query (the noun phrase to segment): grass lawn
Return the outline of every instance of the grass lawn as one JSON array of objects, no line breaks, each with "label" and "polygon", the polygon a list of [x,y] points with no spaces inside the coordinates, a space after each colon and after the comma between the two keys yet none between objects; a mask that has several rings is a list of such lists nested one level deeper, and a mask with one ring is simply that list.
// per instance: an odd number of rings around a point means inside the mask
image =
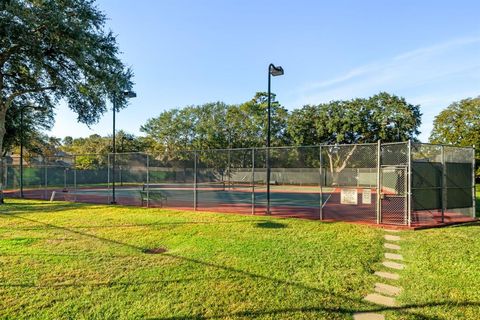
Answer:
[{"label": "grass lawn", "polygon": [[[417,231],[402,231],[402,252],[407,267],[401,274],[401,280],[391,284],[404,286],[404,290],[399,299],[403,306],[396,308],[379,307],[364,302],[362,298],[372,291],[375,282],[380,280],[372,274],[376,270],[387,271],[379,265],[383,259],[383,230],[361,225],[234,215],[125,207],[118,207],[34,201],[7,200],[7,204],[0,207],[0,318],[17,319],[25,318],[44,319],[146,319],[350,319],[354,311],[378,311],[387,315],[387,319],[477,319],[480,312],[480,225]],[[148,254],[144,250],[161,247],[168,249],[164,254]]]},{"label": "grass lawn", "polygon": [[[116,207],[33,201],[7,200],[7,204],[0,207],[0,318],[17,318],[62,319],[72,318],[99,319],[122,319],[148,318],[155,319],[252,318],[275,319],[349,319],[353,311],[375,308],[361,300],[370,291],[375,281],[372,268],[382,257],[382,231],[376,228],[340,223],[321,223],[301,220],[186,212],[128,207]],[[146,254],[144,249],[166,247],[168,252],[161,254]]]},{"label": "grass lawn", "polygon": [[480,223],[469,225],[402,233],[401,253],[403,254],[407,268],[401,272],[401,278],[398,283],[404,288],[404,292],[399,298],[404,307],[409,312],[401,314],[393,312],[394,319],[480,319]]}]

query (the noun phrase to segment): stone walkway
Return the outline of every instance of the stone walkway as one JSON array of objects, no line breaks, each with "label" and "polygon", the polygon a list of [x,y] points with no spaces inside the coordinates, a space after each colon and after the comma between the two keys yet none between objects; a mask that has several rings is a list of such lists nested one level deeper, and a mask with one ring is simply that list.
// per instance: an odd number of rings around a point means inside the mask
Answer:
[{"label": "stone walkway", "polygon": [[[400,231],[394,230],[384,229],[386,233],[384,237],[385,240],[384,247],[387,251],[384,255],[385,259],[381,264],[388,270],[384,271],[378,271],[373,273],[381,279],[378,281],[390,280],[390,283],[399,280],[400,276],[397,272],[398,270],[402,270],[406,267],[403,263],[403,256],[398,253],[401,248],[399,244],[401,237],[394,234]],[[391,307],[399,306],[395,297],[399,295],[402,290],[403,289],[394,285],[381,282],[375,283],[374,292],[367,295],[364,300],[377,305]],[[365,312],[358,312],[353,315],[354,320],[384,320],[385,316],[379,313]]]}]

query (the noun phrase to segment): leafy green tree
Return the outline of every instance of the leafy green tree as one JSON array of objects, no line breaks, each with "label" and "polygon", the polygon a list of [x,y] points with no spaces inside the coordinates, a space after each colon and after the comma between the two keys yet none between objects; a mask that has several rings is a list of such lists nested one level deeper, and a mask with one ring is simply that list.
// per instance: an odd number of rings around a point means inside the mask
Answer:
[{"label": "leafy green tree", "polygon": [[[416,138],[421,121],[420,106],[407,103],[404,98],[382,92],[367,99],[358,98],[346,101],[334,101],[318,105],[308,105],[293,111],[288,119],[288,134],[295,145],[344,144],[372,143],[380,139],[385,142],[403,141]],[[335,184],[339,174],[347,165],[354,154],[357,159],[361,158],[358,146],[333,148],[331,152],[326,152],[328,165]]]},{"label": "leafy green tree", "polygon": [[293,142],[297,145],[339,144],[368,143],[375,142],[380,139],[385,142],[403,141],[416,138],[419,133],[418,129],[421,123],[421,115],[419,106],[407,103],[404,98],[383,92],[366,99],[356,99],[345,101],[334,101],[318,105],[308,105],[293,111],[288,120],[288,133]]},{"label": "leafy green tree", "polygon": [[[266,139],[267,107],[267,94],[258,92],[253,99],[240,105],[228,105],[222,102],[210,103],[165,111],[155,118],[149,119],[146,124],[141,127],[141,131],[146,133],[146,141],[151,151],[158,155],[163,155],[168,159],[174,159],[181,155],[181,151],[189,150],[229,148],[264,147]],[[272,105],[272,146],[284,145],[288,142],[286,127],[288,111],[275,101]]]},{"label": "leafy green tree", "polygon": [[23,110],[23,141],[24,149],[30,151],[37,153],[41,153],[38,147],[39,143],[43,141],[43,135],[41,131],[51,129],[54,121],[54,115],[53,110],[49,110],[45,108],[39,108],[35,106],[19,106],[15,104],[8,109],[6,116],[6,133],[4,137],[4,149],[3,155],[4,157],[7,151],[11,151],[15,148],[19,148],[22,136],[21,114]]},{"label": "leafy green tree", "polygon": [[[469,98],[454,102],[436,116],[434,120],[433,129],[430,136],[430,143],[451,144],[462,146],[477,146],[476,153],[477,163],[480,163],[480,154],[478,146],[480,146],[480,97],[475,98]],[[477,164],[477,177],[480,177],[480,169]]]},{"label": "leafy green tree", "polygon": [[132,73],[118,58],[118,49],[114,35],[104,30],[106,18],[96,7],[93,0],[10,0],[1,2],[2,6],[0,13],[0,154],[3,154],[3,143],[6,130],[5,124],[8,111],[16,105],[21,106],[30,104],[52,110],[58,101],[63,99],[78,116],[78,121],[87,124],[94,124],[106,110],[106,101],[115,99],[117,108],[122,108],[127,104],[126,97],[117,93],[132,88]]}]

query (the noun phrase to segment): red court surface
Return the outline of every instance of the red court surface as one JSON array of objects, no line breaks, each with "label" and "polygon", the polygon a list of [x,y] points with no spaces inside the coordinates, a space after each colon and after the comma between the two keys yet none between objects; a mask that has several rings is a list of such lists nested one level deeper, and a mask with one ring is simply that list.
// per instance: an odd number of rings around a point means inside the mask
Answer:
[{"label": "red court surface", "polygon": [[[363,204],[362,194],[358,192],[358,199],[357,204],[342,204],[339,189],[332,189],[322,197],[323,206],[320,211],[320,196],[318,192],[319,187],[308,187],[306,188],[276,188],[271,194],[271,205],[270,214],[267,214],[266,199],[264,189],[260,187],[253,195],[250,189],[244,188],[243,190],[229,191],[198,190],[196,212],[216,212],[249,215],[269,216],[285,218],[295,218],[333,222],[338,221],[365,224],[374,226],[413,229],[444,226],[453,224],[473,222],[478,220],[454,210],[446,211],[442,218],[442,213],[438,210],[413,211],[411,215],[411,225],[407,226],[406,198],[390,195],[386,191],[381,202],[382,213],[380,225],[377,221],[377,204],[375,190],[371,189],[372,196],[367,204]],[[90,188],[88,189],[65,192],[61,189],[32,189],[24,190],[24,198],[29,199],[50,200],[100,204],[110,204],[112,200],[111,190],[104,188]],[[193,193],[187,189],[176,190],[171,189],[167,202],[161,204],[150,200],[149,207],[160,207],[177,210],[194,210],[193,203]],[[137,206],[142,206],[140,190],[130,187],[117,188],[116,203],[120,205]],[[5,196],[17,198],[20,196],[18,189],[4,192]],[[255,206],[251,205],[255,196]]]}]

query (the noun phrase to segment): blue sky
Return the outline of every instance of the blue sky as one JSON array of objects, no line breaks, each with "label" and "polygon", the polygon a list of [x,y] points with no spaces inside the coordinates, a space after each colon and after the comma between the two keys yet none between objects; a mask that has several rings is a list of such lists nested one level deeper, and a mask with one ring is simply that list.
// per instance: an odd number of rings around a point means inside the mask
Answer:
[{"label": "blue sky", "polygon": [[[420,139],[427,142],[435,115],[455,100],[480,95],[480,1],[366,1],[297,1],[173,0],[98,0],[98,6],[109,17],[108,26],[117,36],[123,59],[134,70],[137,98],[132,100],[130,106],[117,115],[117,127],[138,135],[140,126],[149,118],[157,116],[161,111],[171,108],[220,100],[229,103],[240,103],[248,100],[258,91],[266,91],[267,79],[267,67],[270,62],[284,66],[285,76],[272,79],[272,88],[280,102],[290,110],[309,104],[316,104],[332,100],[365,97],[384,91],[403,96],[411,103],[420,104],[423,115]],[[104,135],[111,133],[111,113],[107,114],[95,125],[90,128],[76,122],[76,116],[63,104],[57,108],[56,125],[49,134],[60,137],[70,135],[76,137],[98,133]]]}]

